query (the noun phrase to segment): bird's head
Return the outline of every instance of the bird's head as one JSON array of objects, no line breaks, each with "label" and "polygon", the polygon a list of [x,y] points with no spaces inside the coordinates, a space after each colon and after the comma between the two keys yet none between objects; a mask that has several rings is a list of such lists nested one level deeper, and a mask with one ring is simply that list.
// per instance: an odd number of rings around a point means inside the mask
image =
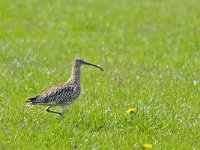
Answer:
[{"label": "bird's head", "polygon": [[104,71],[102,68],[94,64],[92,64],[83,60],[82,58],[76,58],[74,61],[74,65],[77,67],[81,67],[83,64],[88,65],[90,65],[100,69],[103,71]]}]

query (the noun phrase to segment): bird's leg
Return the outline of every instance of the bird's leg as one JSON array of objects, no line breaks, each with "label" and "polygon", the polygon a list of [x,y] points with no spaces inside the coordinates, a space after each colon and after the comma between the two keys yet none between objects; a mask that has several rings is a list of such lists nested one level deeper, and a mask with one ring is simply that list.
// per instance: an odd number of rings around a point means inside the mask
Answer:
[{"label": "bird's leg", "polygon": [[50,105],[46,110],[48,112],[55,113],[60,115],[63,116],[63,114],[59,112],[57,112],[50,110],[50,106],[51,107]]},{"label": "bird's leg", "polygon": [[62,108],[61,114],[63,118],[64,116],[64,114],[66,110],[68,105],[65,105],[61,106]]}]

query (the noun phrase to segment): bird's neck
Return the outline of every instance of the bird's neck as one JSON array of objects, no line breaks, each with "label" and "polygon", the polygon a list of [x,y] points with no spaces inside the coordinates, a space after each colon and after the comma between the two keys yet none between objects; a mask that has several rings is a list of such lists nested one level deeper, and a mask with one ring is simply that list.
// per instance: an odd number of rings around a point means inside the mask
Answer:
[{"label": "bird's neck", "polygon": [[81,69],[79,66],[74,65],[72,70],[71,79],[70,77],[71,81],[78,83],[80,83]]}]

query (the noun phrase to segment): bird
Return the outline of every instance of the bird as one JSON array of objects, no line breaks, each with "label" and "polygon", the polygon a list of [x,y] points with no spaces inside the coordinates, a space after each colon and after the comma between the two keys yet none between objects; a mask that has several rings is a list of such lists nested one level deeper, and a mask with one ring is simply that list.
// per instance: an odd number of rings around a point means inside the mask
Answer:
[{"label": "bird", "polygon": [[[59,85],[53,87],[34,97],[30,98],[26,101],[24,101],[28,103],[27,106],[31,107],[37,105],[39,105],[48,106],[46,110],[48,112],[58,114],[64,117],[64,114],[68,106],[70,105],[77,100],[81,92],[81,66],[84,65],[89,65],[97,68],[101,70],[101,71],[105,71],[102,68],[94,64],[88,62],[81,58],[75,58],[73,62],[71,77],[65,82]],[[55,107],[53,106],[60,106],[61,108],[61,112],[58,112],[50,110],[51,107]]]}]

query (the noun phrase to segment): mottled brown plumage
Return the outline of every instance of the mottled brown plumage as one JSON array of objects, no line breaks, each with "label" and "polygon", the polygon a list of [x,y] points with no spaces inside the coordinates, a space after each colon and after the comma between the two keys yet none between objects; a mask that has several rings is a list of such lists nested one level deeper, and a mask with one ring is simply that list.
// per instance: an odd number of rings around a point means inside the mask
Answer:
[{"label": "mottled brown plumage", "polygon": [[[84,64],[93,66],[98,68],[102,70],[102,71],[104,70],[100,67],[93,64],[87,62],[82,59],[78,58],[76,58],[73,63],[72,73],[70,79],[66,82],[57,86],[55,86],[51,88],[39,95],[35,97],[31,98],[30,98],[25,102],[28,102],[28,106],[40,105],[44,105],[49,106],[47,109],[48,112],[59,114],[63,116],[67,107],[68,106],[72,103],[79,97],[81,90],[80,78],[81,72],[81,66]],[[61,106],[62,108],[62,109],[61,113],[50,110],[51,109],[49,108],[53,106]]]}]

